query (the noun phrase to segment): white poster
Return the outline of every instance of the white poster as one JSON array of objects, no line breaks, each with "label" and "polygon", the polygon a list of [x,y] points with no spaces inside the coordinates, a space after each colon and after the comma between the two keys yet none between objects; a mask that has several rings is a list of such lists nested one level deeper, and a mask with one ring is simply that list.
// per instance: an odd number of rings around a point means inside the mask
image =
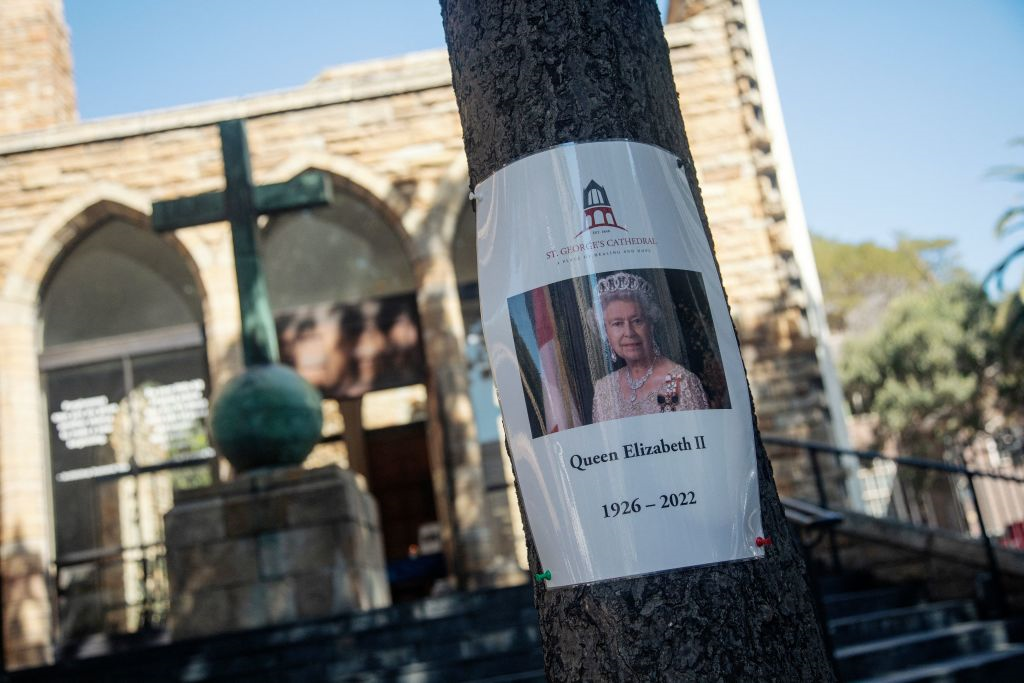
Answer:
[{"label": "white poster", "polygon": [[763,556],[755,540],[762,535],[752,422],[744,371],[723,292],[692,196],[674,155],[654,146],[623,141],[569,144],[520,159],[499,171],[476,187],[480,295],[486,341],[517,476],[542,568],[552,573],[546,585],[556,587]]}]

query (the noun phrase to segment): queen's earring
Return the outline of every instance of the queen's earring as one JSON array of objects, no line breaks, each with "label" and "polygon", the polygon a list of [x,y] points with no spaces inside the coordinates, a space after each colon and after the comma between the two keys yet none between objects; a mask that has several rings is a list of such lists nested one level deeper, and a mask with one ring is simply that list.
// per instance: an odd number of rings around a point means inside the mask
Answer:
[{"label": "queen's earring", "polygon": [[655,340],[653,344],[653,348],[655,356],[660,356],[661,354],[660,348],[657,341]]},{"label": "queen's earring", "polygon": [[609,344],[608,349],[609,353],[612,364],[615,364],[618,360],[618,358],[615,352],[611,348]]}]

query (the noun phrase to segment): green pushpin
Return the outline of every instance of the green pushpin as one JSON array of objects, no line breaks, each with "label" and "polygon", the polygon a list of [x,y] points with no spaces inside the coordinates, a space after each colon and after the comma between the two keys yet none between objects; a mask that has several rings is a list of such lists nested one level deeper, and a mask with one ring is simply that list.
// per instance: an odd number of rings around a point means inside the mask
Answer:
[{"label": "green pushpin", "polygon": [[550,570],[547,570],[543,573],[535,574],[535,578],[538,583],[547,580],[551,580],[552,576]]}]

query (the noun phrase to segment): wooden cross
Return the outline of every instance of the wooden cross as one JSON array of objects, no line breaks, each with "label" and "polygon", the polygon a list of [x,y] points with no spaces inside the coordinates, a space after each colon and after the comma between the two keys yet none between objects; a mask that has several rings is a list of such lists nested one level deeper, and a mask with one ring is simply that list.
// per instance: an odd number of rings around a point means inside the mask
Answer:
[{"label": "wooden cross", "polygon": [[182,228],[227,220],[231,227],[242,327],[243,356],[247,367],[279,362],[279,355],[275,328],[270,309],[266,283],[261,264],[257,241],[257,216],[325,205],[332,201],[332,186],[325,174],[315,171],[307,171],[284,183],[257,186],[253,185],[249,153],[243,120],[231,120],[219,123],[226,184],[225,190],[153,203],[152,223],[154,230],[161,233]]}]

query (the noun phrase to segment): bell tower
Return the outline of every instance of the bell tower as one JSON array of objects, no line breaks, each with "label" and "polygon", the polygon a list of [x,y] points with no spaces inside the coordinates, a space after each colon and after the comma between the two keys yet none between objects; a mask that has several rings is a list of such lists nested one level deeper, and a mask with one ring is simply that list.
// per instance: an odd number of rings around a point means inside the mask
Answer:
[{"label": "bell tower", "polygon": [[[665,33],[670,46],[682,113],[720,266],[741,341],[761,428],[766,433],[847,445],[843,393],[834,361],[820,283],[787,136],[758,0],[670,0],[667,7]],[[783,468],[775,457],[775,481],[783,495],[800,495],[810,478],[796,466]]]},{"label": "bell tower", "polygon": [[69,33],[64,17],[62,0],[3,0],[0,4],[0,136],[44,129],[77,120],[77,109],[72,67]]},{"label": "bell tower", "polygon": [[625,229],[617,224],[605,189],[592,179],[584,190],[585,227],[577,236],[588,230],[598,228],[609,228],[613,227],[623,230]]}]

